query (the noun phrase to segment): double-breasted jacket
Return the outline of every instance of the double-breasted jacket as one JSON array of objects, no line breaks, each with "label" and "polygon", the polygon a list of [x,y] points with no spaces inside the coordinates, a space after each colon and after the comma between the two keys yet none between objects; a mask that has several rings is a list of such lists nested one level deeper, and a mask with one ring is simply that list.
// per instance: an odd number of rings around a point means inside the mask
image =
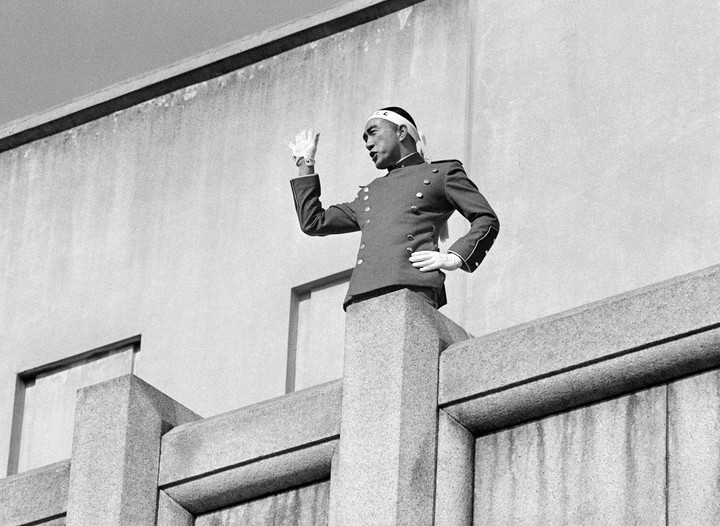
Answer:
[{"label": "double-breasted jacket", "polygon": [[320,200],[321,187],[318,175],[303,176],[291,180],[296,209],[302,231],[310,236],[320,236],[358,231],[362,232],[355,266],[344,303],[345,308],[355,297],[388,287],[403,286],[436,288],[444,301],[444,274],[441,270],[422,272],[414,267],[409,259],[412,252],[424,250],[438,251],[439,232],[456,209],[470,222],[469,231],[454,242],[448,250],[461,258],[463,271],[473,272],[481,263],[499,233],[499,221],[492,208],[473,182],[467,176],[461,163],[455,160],[428,163],[419,154],[412,154],[390,169],[387,174],[362,187],[353,201],[334,205],[324,208]]}]

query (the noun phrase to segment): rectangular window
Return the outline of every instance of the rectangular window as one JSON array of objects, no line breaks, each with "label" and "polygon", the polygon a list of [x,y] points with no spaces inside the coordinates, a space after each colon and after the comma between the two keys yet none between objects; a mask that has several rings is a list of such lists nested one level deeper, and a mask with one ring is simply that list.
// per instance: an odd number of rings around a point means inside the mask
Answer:
[{"label": "rectangular window", "polygon": [[8,474],[18,473],[66,459],[71,457],[76,396],[78,389],[133,372],[135,357],[141,341],[139,336],[18,374]]},{"label": "rectangular window", "polygon": [[352,269],[351,269],[293,288],[291,292],[291,312],[286,383],[286,392],[291,392],[342,377],[345,327],[345,313],[342,307]]}]

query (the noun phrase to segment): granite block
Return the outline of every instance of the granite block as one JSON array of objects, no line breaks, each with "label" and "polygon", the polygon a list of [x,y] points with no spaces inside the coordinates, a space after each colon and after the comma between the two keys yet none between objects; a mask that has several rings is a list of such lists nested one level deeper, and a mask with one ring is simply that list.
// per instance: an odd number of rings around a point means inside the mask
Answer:
[{"label": "granite block", "polygon": [[184,508],[195,515],[208,512],[254,499],[259,497],[304,485],[328,478],[331,470],[331,460],[338,442],[336,438],[331,440],[307,445],[303,447],[256,459],[250,462],[228,467],[219,471],[177,483],[164,489],[167,495]]},{"label": "granite block", "polygon": [[339,435],[340,409],[343,382],[338,380],[317,386],[175,428],[163,436],[159,483],[162,488],[190,479],[197,479],[206,475],[306,446],[331,440]]},{"label": "granite block", "polygon": [[161,435],[175,425],[198,419],[198,416],[133,375],[127,375],[79,390],[75,419],[75,426],[68,498],[67,524],[71,526],[96,526],[155,525],[158,499],[157,486]]},{"label": "granite block", "polygon": [[[653,345],[628,353],[612,356],[606,359],[561,371],[556,374],[538,377],[523,383],[517,383],[444,406],[444,410],[477,436],[551,414],[656,385],[701,371],[720,366],[720,329],[716,328],[688,335],[657,345]],[[507,360],[512,361],[515,354],[509,349]],[[543,367],[539,360],[538,369]]]},{"label": "granite block", "polygon": [[70,460],[60,462],[0,479],[0,524],[10,526],[54,520],[64,522],[64,518],[57,517],[66,514],[70,471]]},{"label": "granite block", "polygon": [[441,314],[406,289],[351,305],[347,312],[340,448],[336,476],[340,478],[331,495],[331,524],[347,526],[372,524],[421,526],[432,524],[435,485],[437,414],[437,373],[439,353],[452,342],[453,335],[441,321]]},{"label": "granite block", "polygon": [[440,409],[438,416],[437,472],[436,477],[435,514],[434,526],[473,526],[473,498],[475,439],[469,431],[446,413]]},{"label": "granite block", "polygon": [[441,406],[473,397],[579,366],[683,335],[713,327],[720,323],[720,265],[718,265],[566,312],[457,344],[446,350],[441,357],[439,399]]}]

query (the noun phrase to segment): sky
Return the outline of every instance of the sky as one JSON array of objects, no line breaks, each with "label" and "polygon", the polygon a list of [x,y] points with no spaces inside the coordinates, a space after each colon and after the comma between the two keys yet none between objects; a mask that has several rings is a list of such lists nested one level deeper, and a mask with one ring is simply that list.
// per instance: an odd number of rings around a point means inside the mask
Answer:
[{"label": "sky", "polygon": [[44,111],[125,80],[168,65],[247,36],[260,33],[266,29],[340,5],[348,0],[36,0],[0,0],[0,127],[11,121]]}]

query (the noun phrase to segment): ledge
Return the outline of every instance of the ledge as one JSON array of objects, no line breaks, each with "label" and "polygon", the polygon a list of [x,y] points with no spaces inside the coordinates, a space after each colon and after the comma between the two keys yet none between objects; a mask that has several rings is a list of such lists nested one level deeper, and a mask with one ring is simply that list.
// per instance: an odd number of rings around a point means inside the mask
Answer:
[{"label": "ledge", "polygon": [[439,405],[478,436],[520,423],[720,366],[720,269],[719,265],[563,313],[452,346],[441,355]]},{"label": "ledge", "polygon": [[48,523],[54,519],[58,519],[64,516],[67,511],[70,465],[70,460],[65,460],[29,471],[17,474],[0,480],[0,524],[9,526],[25,524]]},{"label": "ledge", "polygon": [[329,478],[331,460],[339,437],[342,382],[338,380],[234,411],[174,428],[162,437],[159,486],[170,497],[190,512],[197,514],[240,502],[266,494]]},{"label": "ledge", "polygon": [[311,42],[365,23],[418,3],[423,0],[355,0],[312,16],[270,29],[258,35],[250,36],[175,64],[123,82],[45,112],[16,120],[0,128],[0,152],[58,133],[188,86],[208,80]]}]

